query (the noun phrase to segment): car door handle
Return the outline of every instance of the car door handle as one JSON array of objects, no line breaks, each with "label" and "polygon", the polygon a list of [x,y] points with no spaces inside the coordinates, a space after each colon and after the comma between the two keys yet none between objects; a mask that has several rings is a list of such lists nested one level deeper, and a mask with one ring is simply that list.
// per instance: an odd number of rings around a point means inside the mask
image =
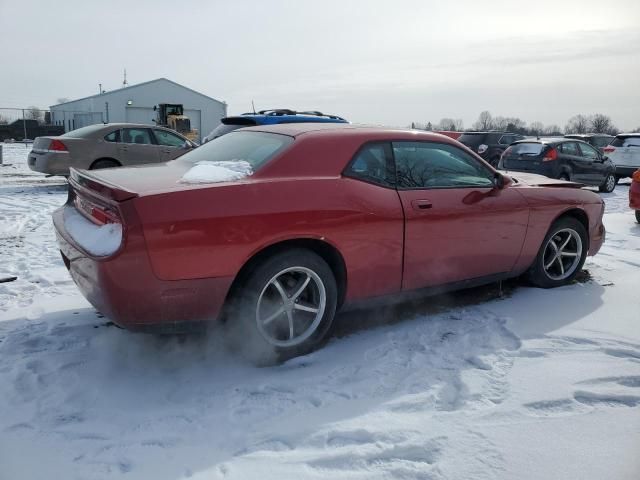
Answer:
[{"label": "car door handle", "polygon": [[417,210],[424,210],[432,208],[432,202],[426,199],[420,199],[418,200],[414,200],[411,202],[414,209]]}]

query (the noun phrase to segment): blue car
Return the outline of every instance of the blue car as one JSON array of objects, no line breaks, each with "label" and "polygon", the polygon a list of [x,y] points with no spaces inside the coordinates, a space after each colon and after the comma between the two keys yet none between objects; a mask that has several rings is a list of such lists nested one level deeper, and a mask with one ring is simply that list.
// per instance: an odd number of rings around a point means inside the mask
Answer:
[{"label": "blue car", "polygon": [[342,117],[331,115],[327,115],[317,111],[305,111],[299,112],[287,109],[275,109],[273,110],[263,110],[256,113],[247,113],[237,116],[226,117],[221,119],[221,124],[205,137],[202,142],[203,144],[215,138],[219,137],[239,128],[251,126],[276,124],[285,123],[300,123],[304,122],[323,123],[350,123]]}]

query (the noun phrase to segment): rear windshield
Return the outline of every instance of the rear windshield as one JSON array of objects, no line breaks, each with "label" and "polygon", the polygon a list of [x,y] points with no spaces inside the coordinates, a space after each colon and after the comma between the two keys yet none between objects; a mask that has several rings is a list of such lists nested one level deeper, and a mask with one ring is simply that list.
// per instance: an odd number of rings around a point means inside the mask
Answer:
[{"label": "rear windshield", "polygon": [[598,147],[604,147],[608,145],[610,145],[609,144],[613,138],[614,137],[593,137],[590,143],[595,146]]},{"label": "rear windshield", "polygon": [[98,131],[104,129],[105,124],[96,124],[76,129],[61,135],[62,137],[73,138],[84,138],[89,135],[93,134],[93,133]]},{"label": "rear windshield", "polygon": [[640,146],[640,137],[631,137],[617,136],[611,143],[610,145],[616,147],[625,147],[631,145],[636,146]]},{"label": "rear windshield", "polygon": [[485,133],[464,133],[457,139],[462,143],[468,146],[476,147],[483,143],[485,139],[486,135]]},{"label": "rear windshield", "polygon": [[518,143],[511,146],[509,152],[512,155],[521,155],[534,156],[538,155],[543,151],[544,145],[540,143],[535,143]]},{"label": "rear windshield", "polygon": [[177,161],[188,161],[194,163],[205,161],[213,162],[238,160],[250,163],[254,172],[256,171],[270,159],[283,150],[293,142],[293,138],[285,135],[261,132],[235,132],[216,138],[180,157]]}]

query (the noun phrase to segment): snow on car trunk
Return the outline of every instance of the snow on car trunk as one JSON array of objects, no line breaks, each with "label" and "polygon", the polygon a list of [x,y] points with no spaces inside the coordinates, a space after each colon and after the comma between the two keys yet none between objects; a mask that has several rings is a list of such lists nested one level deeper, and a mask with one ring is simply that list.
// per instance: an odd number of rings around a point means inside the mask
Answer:
[{"label": "snow on car trunk", "polygon": [[66,207],[64,211],[64,224],[66,232],[70,235],[77,245],[89,253],[96,256],[107,256],[116,252],[122,243],[122,228],[121,224],[115,223],[110,223],[102,225],[95,224],[87,219],[82,215],[73,207]]},{"label": "snow on car trunk", "polygon": [[178,182],[191,184],[210,183],[216,183],[234,181],[250,176],[253,172],[251,164],[243,160],[233,160],[229,161],[202,161],[197,163],[186,172]]}]

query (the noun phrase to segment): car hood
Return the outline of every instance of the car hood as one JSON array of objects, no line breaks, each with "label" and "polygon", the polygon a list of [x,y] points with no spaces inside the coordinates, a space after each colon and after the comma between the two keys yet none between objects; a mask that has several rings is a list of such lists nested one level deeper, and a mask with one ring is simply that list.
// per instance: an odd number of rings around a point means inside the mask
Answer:
[{"label": "car hood", "polygon": [[556,187],[576,188],[580,188],[585,185],[567,180],[553,179],[542,175],[530,173],[504,171],[503,173],[513,179],[516,185],[521,184],[531,186]]}]

